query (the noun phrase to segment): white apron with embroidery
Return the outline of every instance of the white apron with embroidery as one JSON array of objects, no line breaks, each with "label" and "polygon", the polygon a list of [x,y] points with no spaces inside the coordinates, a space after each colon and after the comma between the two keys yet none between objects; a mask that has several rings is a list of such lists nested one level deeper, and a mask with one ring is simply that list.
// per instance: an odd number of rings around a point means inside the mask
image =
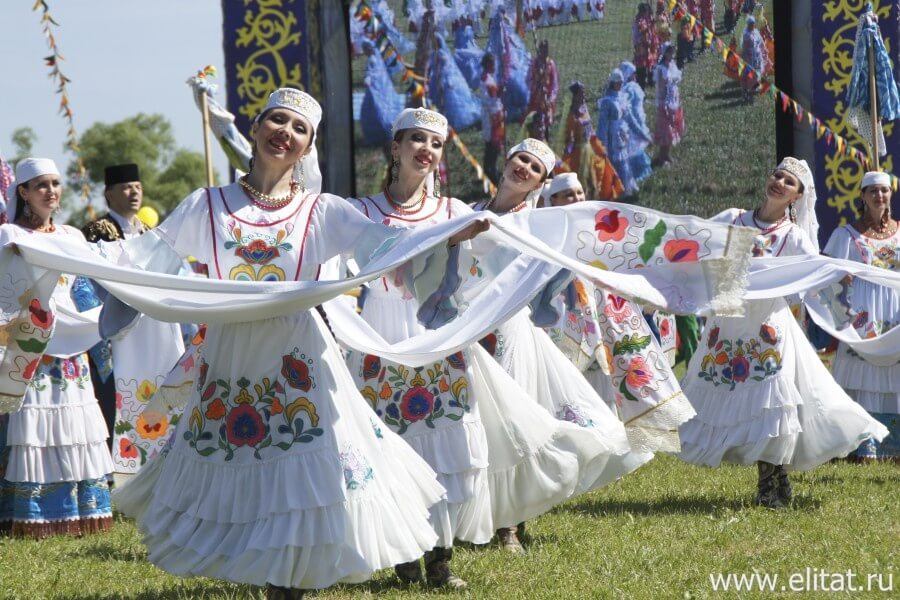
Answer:
[{"label": "white apron with embroidery", "polygon": [[[103,478],[114,470],[106,439],[109,434],[93,390],[89,372],[86,349],[91,343],[81,344],[82,352],[55,352],[52,343],[37,362],[34,376],[29,383],[21,407],[10,414],[6,442],[9,451],[8,462],[0,467],[2,477],[11,482],[52,483],[66,481],[83,481]],[[52,234],[37,234],[16,225],[0,227],[0,246],[23,236],[40,235],[69,235],[83,239],[81,232],[69,226],[58,226]],[[74,275],[62,274],[51,296],[56,308],[66,307],[73,312],[78,312],[70,296]],[[47,313],[38,305],[31,313],[32,322],[45,318]]]},{"label": "white apron with embroidery", "polygon": [[[850,396],[871,413],[894,414],[900,413],[900,364],[878,365],[868,361],[845,344],[840,343],[834,360],[832,371],[834,378],[847,392]],[[889,288],[857,278],[852,283],[848,300],[853,327],[863,339],[883,334],[900,324],[900,294]],[[880,240],[863,236],[849,224],[834,231],[823,252],[828,256],[850,260],[894,271],[900,270],[900,230],[888,239]]]},{"label": "white apron with embroidery", "polygon": [[[439,481],[447,490],[447,504],[433,510],[432,523],[439,537],[439,545],[450,547],[454,538],[476,543],[487,543],[493,535],[486,470],[488,463],[487,443],[473,386],[472,361],[468,351],[461,351],[425,367],[414,368],[358,352],[348,353],[348,365],[362,394],[385,424],[400,435],[438,473]],[[417,320],[418,301],[406,289],[398,273],[396,278],[385,276],[369,283],[362,316],[388,343],[396,343],[426,330]],[[383,193],[373,197],[348,201],[374,222],[395,227],[429,226],[472,211],[456,199],[428,196],[414,214],[401,214],[392,209]]]},{"label": "white apron with embroidery", "polygon": [[[378,569],[414,559],[435,545],[436,537],[428,521],[429,508],[443,499],[443,491],[425,462],[379,420],[356,389],[335,342],[317,312],[313,310],[251,323],[208,326],[194,389],[169,447],[115,494],[119,509],[137,518],[152,562],[175,575],[200,575],[258,585],[267,583],[305,589],[326,587],[337,581],[361,581]],[[316,279],[323,261],[356,248],[377,248],[395,235],[391,229],[370,223],[342,199],[329,195],[298,197],[282,209],[267,211],[255,207],[236,184],[192,193],[156,231],[180,255],[190,254],[209,265],[210,278],[274,281]]]},{"label": "white apron with embroidery", "polygon": [[[845,394],[821,362],[796,321],[785,298],[747,301],[743,317],[709,318],[681,385],[698,414],[680,428],[682,448],[681,458],[695,464],[718,466],[722,461],[745,464],[763,461],[797,470],[806,470],[852,451],[865,439],[876,434],[883,437],[883,428]],[[783,256],[817,254],[815,248],[800,228],[788,221],[761,227],[755,223],[752,212],[730,209],[712,219],[760,229],[753,251],[754,256]]]}]

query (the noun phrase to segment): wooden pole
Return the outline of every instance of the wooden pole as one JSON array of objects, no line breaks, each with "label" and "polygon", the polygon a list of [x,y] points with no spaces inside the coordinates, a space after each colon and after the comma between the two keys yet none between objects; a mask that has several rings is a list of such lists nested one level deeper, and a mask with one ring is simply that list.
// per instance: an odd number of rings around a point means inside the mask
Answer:
[{"label": "wooden pole", "polygon": [[209,111],[206,92],[204,90],[201,95],[201,107],[203,131],[204,148],[206,169],[207,184],[208,188],[214,186],[213,166],[212,162],[210,136],[209,137],[210,127]]},{"label": "wooden pole", "polygon": [[872,156],[871,163],[874,171],[880,171],[879,145],[878,134],[879,119],[877,108],[877,88],[875,74],[875,63],[874,38],[870,35],[868,45],[869,89],[871,102],[870,102],[872,137]]}]

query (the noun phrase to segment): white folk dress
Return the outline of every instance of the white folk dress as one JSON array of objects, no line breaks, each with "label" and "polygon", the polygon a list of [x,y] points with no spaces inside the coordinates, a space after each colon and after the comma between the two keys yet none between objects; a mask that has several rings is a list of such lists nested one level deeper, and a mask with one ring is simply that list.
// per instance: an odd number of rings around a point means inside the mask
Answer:
[{"label": "white folk dress", "polygon": [[[877,365],[868,361],[842,342],[835,356],[832,371],[834,378],[850,396],[892,432],[877,448],[874,444],[861,447],[859,455],[900,459],[900,373],[900,363],[889,365]],[[860,279],[851,282],[849,300],[853,328],[864,339],[885,333],[900,324],[900,294],[889,288]],[[896,271],[900,268],[900,230],[888,239],[875,239],[864,236],[849,224],[834,231],[823,251],[826,255]]]},{"label": "white folk dress", "polygon": [[[584,428],[592,434],[593,443],[580,449],[582,471],[578,488],[579,493],[598,488],[634,470],[652,456],[646,453],[632,453],[623,424],[576,367],[557,347],[544,330],[537,327],[531,322],[530,311],[526,307],[483,339],[481,344],[503,368],[527,393],[527,397],[534,400],[556,419]],[[473,260],[468,273],[474,280],[480,276],[477,262]],[[484,210],[484,203],[474,205],[475,210]]]},{"label": "white folk dress", "polygon": [[[595,482],[600,476],[587,477],[587,469],[602,471],[606,461],[592,462],[597,456],[609,457],[612,452],[622,450],[621,440],[599,440],[596,434],[582,427],[552,418],[478,343],[426,368],[414,369],[372,356],[350,356],[351,369],[362,391],[389,426],[400,433],[431,465],[448,491],[447,515],[434,514],[434,524],[445,546],[455,538],[478,543],[489,542],[496,528],[507,527],[540,515],[578,491],[582,478]],[[391,280],[384,278],[371,282],[362,317],[389,342],[398,341],[425,330],[416,317],[420,304]],[[400,227],[414,227],[437,223],[472,211],[459,200],[429,196],[415,214],[399,214],[382,194],[353,202],[372,220]]]},{"label": "white folk dress", "polygon": [[[842,391],[821,362],[794,317],[785,298],[746,301],[744,317],[709,318],[681,386],[698,414],[681,428],[682,459],[695,464],[717,466],[723,461],[744,464],[763,461],[795,470],[807,470],[836,457],[844,456],[873,434],[883,437],[887,432]],[[816,254],[816,248],[801,229],[787,220],[772,225],[755,223],[752,212],[730,209],[712,219],[757,228],[759,232],[753,251],[754,256],[769,257]]]},{"label": "white folk dress", "polygon": [[[425,462],[383,424],[359,393],[324,322],[314,309],[287,316],[230,325],[208,325],[197,382],[169,448],[147,464],[128,484],[114,494],[119,509],[138,520],[151,561],[168,572],[185,576],[200,575],[258,585],[271,584],[306,589],[326,587],[338,581],[363,581],[376,570],[415,559],[434,546],[436,538],[427,518],[431,506],[442,500],[443,491]],[[324,261],[357,248],[356,259],[364,265],[374,250],[397,235],[395,230],[369,222],[340,197],[308,194],[275,211],[254,206],[238,184],[194,192],[154,231],[181,256],[190,254],[209,266],[210,277],[227,280],[276,281],[315,280]]]},{"label": "white folk dress", "polygon": [[[86,351],[71,356],[59,357],[46,354],[40,359],[33,377],[29,383],[20,409],[8,415],[0,415],[0,529],[11,529],[13,534],[41,537],[57,533],[81,534],[108,528],[112,520],[110,496],[105,477],[114,470],[107,442],[109,434],[92,387]],[[81,232],[69,226],[58,226],[53,233],[37,233],[12,224],[0,227],[0,246],[24,236],[37,235],[66,235],[83,239]],[[63,273],[51,297],[57,306],[77,311],[70,294],[75,277]],[[34,300],[29,308],[31,321],[48,319],[48,313]]]},{"label": "white folk dress", "polygon": [[[374,356],[351,352],[348,356],[349,367],[363,396],[367,398],[378,415],[390,429],[400,435],[437,472],[440,483],[447,489],[447,504],[433,510],[432,523],[439,537],[439,546],[450,547],[455,538],[475,543],[487,543],[494,533],[489,506],[490,495],[487,478],[488,454],[486,437],[473,387],[472,359],[469,352],[461,351],[425,367],[413,368]],[[385,276],[370,282],[361,316],[389,343],[396,343],[426,330],[417,319],[419,303],[398,278]],[[349,201],[372,221],[395,227],[416,227],[432,225],[472,211],[456,199],[427,196],[421,206],[412,214],[399,214],[382,195]]]}]

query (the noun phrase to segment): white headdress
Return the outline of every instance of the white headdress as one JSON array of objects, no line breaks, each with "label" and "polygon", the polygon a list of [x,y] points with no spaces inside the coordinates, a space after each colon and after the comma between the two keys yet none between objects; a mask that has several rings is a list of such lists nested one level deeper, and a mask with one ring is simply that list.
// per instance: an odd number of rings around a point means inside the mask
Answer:
[{"label": "white headdress", "polygon": [[267,103],[256,120],[270,110],[276,108],[283,108],[299,114],[308,120],[314,129],[310,145],[310,151],[299,160],[294,170],[294,178],[298,179],[302,174],[305,189],[313,193],[321,193],[322,179],[315,142],[316,138],[315,134],[322,117],[322,109],[319,103],[311,96],[303,91],[292,88],[279,88],[270,94]]},{"label": "white headdress", "polygon": [[7,189],[7,195],[8,201],[6,210],[7,214],[8,222],[13,223],[16,217],[16,207],[18,200],[15,190],[17,185],[24,184],[37,177],[45,175],[60,175],[59,171],[55,163],[52,159],[40,158],[26,158],[21,160],[16,164],[15,173],[15,180],[11,183]]},{"label": "white headdress", "polygon": [[815,210],[816,193],[813,175],[806,161],[789,156],[784,158],[775,170],[784,170],[797,177],[803,186],[802,197],[793,204],[796,211],[796,223],[808,236],[817,249],[819,248],[818,233],[819,226]]},{"label": "white headdress", "polygon": [[582,186],[578,178],[577,174],[569,172],[556,175],[550,180],[546,192],[548,200],[553,195],[557,193],[573,189],[577,187],[581,188]]},{"label": "white headdress", "polygon": [[397,132],[406,129],[418,128],[430,131],[440,135],[446,140],[448,133],[448,121],[444,116],[437,112],[423,108],[406,108],[396,117],[392,125],[392,136],[395,136]]},{"label": "white headdress", "polygon": [[871,185],[883,185],[891,187],[891,178],[889,174],[885,172],[875,171],[869,171],[864,174],[859,188],[862,190]]},{"label": "white headdress", "polygon": [[556,156],[552,149],[545,143],[540,140],[532,138],[527,138],[513,147],[507,152],[506,157],[508,159],[519,152],[527,152],[538,158],[545,168],[547,173],[551,173],[556,163]]}]

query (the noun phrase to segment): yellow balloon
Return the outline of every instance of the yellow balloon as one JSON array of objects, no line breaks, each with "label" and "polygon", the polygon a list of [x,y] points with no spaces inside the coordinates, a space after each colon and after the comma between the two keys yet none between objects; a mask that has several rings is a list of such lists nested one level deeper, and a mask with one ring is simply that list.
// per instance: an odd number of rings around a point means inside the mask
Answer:
[{"label": "yellow balloon", "polygon": [[151,229],[158,225],[160,219],[157,211],[153,208],[149,206],[141,207],[137,213],[138,219],[147,227]]}]

